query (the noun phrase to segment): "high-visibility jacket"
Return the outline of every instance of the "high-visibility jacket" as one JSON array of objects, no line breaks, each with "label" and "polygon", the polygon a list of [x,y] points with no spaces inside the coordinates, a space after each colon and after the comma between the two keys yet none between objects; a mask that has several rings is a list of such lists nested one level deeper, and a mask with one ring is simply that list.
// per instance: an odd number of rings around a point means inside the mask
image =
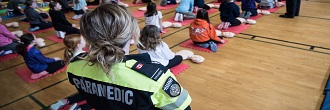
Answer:
[{"label": "high-visibility jacket", "polygon": [[[106,74],[101,68],[99,64],[91,65],[85,60],[75,60],[68,65],[67,72],[70,83],[74,85],[78,91],[86,100],[89,105],[96,109],[126,110],[151,110],[155,109],[178,110],[182,110],[188,108],[190,109],[191,98],[186,90],[182,88],[173,74],[165,67],[159,64],[148,63],[150,60],[148,54],[140,54],[136,55],[127,55],[125,61],[115,64],[111,69],[111,76]],[[133,60],[136,59],[143,59],[145,58],[149,58],[148,60]]]}]

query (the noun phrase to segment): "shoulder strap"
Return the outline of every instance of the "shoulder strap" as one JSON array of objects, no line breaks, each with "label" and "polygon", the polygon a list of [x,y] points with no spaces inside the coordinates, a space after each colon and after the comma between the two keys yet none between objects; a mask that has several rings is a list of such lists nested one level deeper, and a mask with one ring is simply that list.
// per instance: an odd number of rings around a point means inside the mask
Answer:
[{"label": "shoulder strap", "polygon": [[162,65],[160,64],[155,64],[142,62],[134,60],[127,60],[126,63],[126,67],[131,68],[131,69],[136,71],[154,80],[155,81],[157,81],[168,69]]},{"label": "shoulder strap", "polygon": [[71,63],[79,60],[83,60],[87,55],[87,53],[81,53],[71,59],[70,61]]}]

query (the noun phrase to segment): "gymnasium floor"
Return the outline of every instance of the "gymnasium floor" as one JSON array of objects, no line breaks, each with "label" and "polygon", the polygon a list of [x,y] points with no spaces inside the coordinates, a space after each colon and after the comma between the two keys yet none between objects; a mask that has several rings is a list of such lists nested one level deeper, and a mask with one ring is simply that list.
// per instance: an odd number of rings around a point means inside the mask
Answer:
[{"label": "gymnasium floor", "polygon": [[[181,84],[189,93],[193,100],[191,104],[192,109],[197,110],[295,110],[312,110],[319,109],[323,99],[323,90],[330,71],[330,39],[328,38],[330,34],[329,28],[330,22],[330,0],[303,0],[301,4],[300,16],[293,19],[288,19],[277,17],[281,14],[285,13],[285,6],[270,15],[259,18],[256,25],[252,25],[246,30],[232,38],[228,38],[228,43],[219,48],[218,52],[210,53],[195,50],[181,47],[180,44],[189,39],[188,29],[188,25],[180,28],[169,28],[170,31],[162,36],[163,40],[168,44],[172,51],[176,52],[185,49],[191,50],[196,54],[204,57],[205,61],[199,65],[187,60],[183,62],[191,67],[178,75],[177,78]],[[69,83],[65,72],[60,73],[34,83],[27,83],[18,76],[15,71],[25,66],[24,59],[20,56],[0,63],[0,89],[0,110],[23,110],[46,109],[50,105],[60,99],[65,98],[77,92],[74,86]],[[57,43],[46,39],[47,36],[54,35],[55,31],[48,31],[43,33],[35,34],[38,37],[45,38],[46,46],[40,49],[42,53],[49,57],[59,57],[63,58],[64,46],[62,43]],[[175,8],[167,10],[162,10],[164,21],[174,16]],[[209,15],[213,25],[221,23],[219,17],[219,11]],[[27,29],[29,24],[20,23],[20,28],[9,28],[10,31]],[[144,17],[138,19],[140,28],[144,27]],[[143,6],[133,6],[128,8],[132,12]],[[7,20],[3,20],[2,24],[19,20],[17,18]],[[132,54],[137,53],[136,46],[132,44],[131,49]],[[68,19],[72,23],[79,24],[79,21]],[[66,15],[73,15],[73,12]],[[207,0],[206,2],[211,2],[211,0]],[[124,0],[125,3],[130,1]]]}]

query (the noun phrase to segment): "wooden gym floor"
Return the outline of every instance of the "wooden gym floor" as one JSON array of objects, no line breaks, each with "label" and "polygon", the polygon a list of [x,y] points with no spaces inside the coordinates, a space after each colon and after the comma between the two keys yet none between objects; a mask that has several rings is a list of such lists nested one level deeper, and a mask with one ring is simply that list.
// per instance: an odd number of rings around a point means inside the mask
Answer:
[{"label": "wooden gym floor", "polygon": [[[182,63],[189,64],[189,68],[177,76],[180,83],[189,93],[193,100],[191,104],[192,109],[197,110],[215,110],[219,109],[226,110],[311,110],[319,109],[323,99],[323,90],[330,71],[330,39],[328,38],[330,34],[329,28],[330,24],[330,12],[329,8],[330,4],[330,0],[303,0],[301,4],[300,16],[293,19],[286,19],[277,17],[281,14],[285,13],[285,7],[270,15],[264,16],[257,20],[257,24],[238,34],[234,38],[226,39],[230,41],[223,46],[215,53],[209,53],[188,49],[192,51],[196,54],[205,57],[205,61],[201,64],[195,64],[188,60]],[[0,110],[20,109],[24,110],[45,109],[51,104],[76,93],[75,87],[68,82],[67,75],[63,72],[31,84],[24,82],[14,71],[25,65],[21,55],[19,57],[0,63],[0,95]],[[174,52],[188,48],[179,47],[179,44],[189,39],[188,26],[178,28],[170,28],[170,31],[162,36],[164,41],[169,45]],[[55,32],[49,31],[35,35],[45,39],[46,46],[40,49],[47,57],[59,57],[63,58],[64,45],[61,43],[56,43],[45,38]],[[164,21],[173,16],[176,9],[170,9],[168,10],[162,10]],[[210,15],[212,24],[220,24],[219,11]],[[21,23],[19,28],[9,28],[10,31],[27,29],[30,25]],[[3,20],[3,24],[19,20],[16,17],[15,19]],[[144,18],[138,19],[141,29],[144,25]],[[137,53],[135,45],[131,45],[131,53]],[[133,12],[142,6],[128,7]],[[78,24],[78,21],[68,20],[72,23]]]}]

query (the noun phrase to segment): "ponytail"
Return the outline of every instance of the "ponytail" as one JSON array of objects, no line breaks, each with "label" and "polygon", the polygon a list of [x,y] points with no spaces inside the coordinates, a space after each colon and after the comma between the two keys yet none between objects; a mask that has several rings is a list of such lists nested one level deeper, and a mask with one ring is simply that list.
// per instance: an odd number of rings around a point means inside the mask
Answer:
[{"label": "ponytail", "polygon": [[64,52],[64,60],[63,60],[65,64],[68,64],[69,63],[71,58],[73,57],[74,51],[74,50],[81,41],[81,36],[78,34],[72,34],[68,36],[67,35],[64,39],[64,42],[63,42],[66,47],[65,51]]},{"label": "ponytail", "polygon": [[27,53],[27,45],[25,45],[21,43],[16,46],[16,50],[18,54],[23,55]]},{"label": "ponytail", "polygon": [[64,52],[64,57],[63,61],[65,64],[69,64],[70,60],[73,56],[74,53],[72,49],[66,48]]},{"label": "ponytail", "polygon": [[27,53],[27,48],[34,40],[35,39],[33,34],[27,33],[28,34],[23,34],[20,38],[21,43],[16,46],[16,50],[18,54],[23,55]]}]

